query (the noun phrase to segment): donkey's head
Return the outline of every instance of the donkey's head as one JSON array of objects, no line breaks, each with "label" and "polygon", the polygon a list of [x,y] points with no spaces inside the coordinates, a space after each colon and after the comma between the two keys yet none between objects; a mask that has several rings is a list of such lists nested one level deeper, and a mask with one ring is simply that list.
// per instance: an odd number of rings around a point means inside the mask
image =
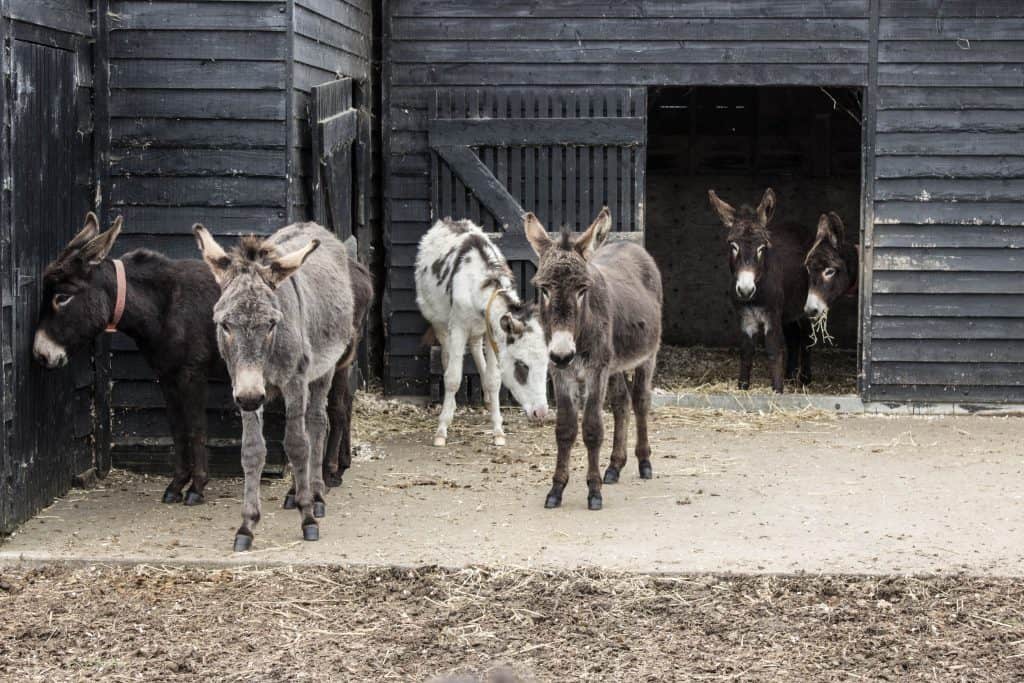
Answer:
[{"label": "donkey's head", "polygon": [[534,214],[528,213],[523,220],[527,238],[539,258],[538,269],[532,281],[541,293],[540,319],[545,335],[550,360],[559,368],[567,367],[576,354],[576,339],[581,329],[588,290],[592,283],[588,262],[611,230],[611,216],[606,206],[586,231],[575,240],[567,229],[563,229],[558,240],[552,239]]},{"label": "donkey's head", "polygon": [[112,275],[104,276],[97,267],[108,255],[120,232],[123,221],[119,216],[107,231],[100,233],[97,216],[90,212],[85,219],[85,225],[53,262],[48,265],[43,274],[43,295],[38,326],[34,337],[33,354],[37,361],[48,368],[55,368],[66,364],[71,351],[92,339],[102,332],[111,319],[114,305],[108,287],[113,280]]},{"label": "donkey's head", "polygon": [[204,259],[221,287],[222,293],[214,307],[213,319],[217,329],[218,346],[232,379],[234,399],[242,410],[252,411],[261,407],[266,398],[265,367],[274,344],[277,326],[284,316],[275,292],[276,288],[294,274],[320,243],[315,239],[305,246],[288,254],[279,254],[275,246],[255,236],[243,237],[238,246],[229,253],[225,252],[202,225],[196,224],[193,230]]},{"label": "donkey's head", "polygon": [[520,303],[506,296],[507,311],[500,318],[497,342],[503,383],[509,390],[528,416],[533,419],[543,419],[547,414],[547,382],[548,352],[543,332],[534,305]]},{"label": "donkey's head", "polygon": [[771,237],[768,228],[776,206],[776,196],[772,188],[767,188],[756,210],[745,204],[737,209],[720,199],[714,190],[709,190],[708,194],[711,205],[728,231],[727,239],[730,247],[730,267],[734,277],[733,290],[738,300],[742,302],[749,301],[755,296],[759,282],[764,275],[766,256],[771,247]]},{"label": "donkey's head", "polygon": [[805,258],[805,266],[809,275],[809,287],[804,311],[809,317],[816,319],[828,313],[829,307],[854,284],[856,276],[853,270],[857,265],[848,262],[843,256],[841,248],[844,242],[844,224],[835,212],[820,215],[815,242]]}]

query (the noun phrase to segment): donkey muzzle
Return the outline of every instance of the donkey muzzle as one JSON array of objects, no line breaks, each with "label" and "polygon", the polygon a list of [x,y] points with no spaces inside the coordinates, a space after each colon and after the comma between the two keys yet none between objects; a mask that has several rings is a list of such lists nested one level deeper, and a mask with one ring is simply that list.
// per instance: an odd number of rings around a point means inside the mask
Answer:
[{"label": "donkey muzzle", "polygon": [[245,368],[236,372],[233,383],[233,397],[238,406],[245,411],[254,411],[260,408],[266,400],[266,394],[263,374],[258,370],[250,368]]},{"label": "donkey muzzle", "polygon": [[33,355],[37,362],[47,368],[52,369],[66,365],[68,361],[67,351],[64,347],[53,340],[46,331],[42,329],[38,329],[35,335],[33,345]]},{"label": "donkey muzzle", "polygon": [[548,348],[550,361],[557,367],[562,368],[566,368],[575,356],[575,340],[573,335],[569,332],[565,330],[558,330],[553,333]]},{"label": "donkey muzzle", "polygon": [[742,301],[750,300],[754,295],[756,291],[756,281],[754,273],[749,270],[742,270],[737,274],[735,286],[735,291],[738,298]]},{"label": "donkey muzzle", "polygon": [[806,301],[804,311],[807,316],[813,319],[820,316],[828,311],[828,305],[817,293],[809,292]]}]

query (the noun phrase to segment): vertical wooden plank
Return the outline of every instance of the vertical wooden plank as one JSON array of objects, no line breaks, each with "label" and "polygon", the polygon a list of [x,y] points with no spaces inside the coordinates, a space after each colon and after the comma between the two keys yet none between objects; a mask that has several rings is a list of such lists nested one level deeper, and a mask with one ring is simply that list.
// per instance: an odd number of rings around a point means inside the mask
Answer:
[{"label": "vertical wooden plank", "polygon": [[[592,203],[591,212],[594,216],[606,204],[605,191],[605,164],[606,146],[594,146],[592,151],[591,168]],[[591,98],[593,116],[601,117],[606,116],[606,110],[605,97],[599,92],[595,91]]]},{"label": "vertical wooden plank", "polygon": [[[607,151],[606,169],[607,179],[606,183],[607,205],[613,220],[613,230],[621,230],[618,215],[618,194],[620,189],[619,180],[619,160],[621,153],[621,147],[615,146],[608,146]],[[618,117],[619,103],[617,92],[609,90],[605,95],[606,111],[606,117]]]},{"label": "vertical wooden plank", "polygon": [[[443,218],[451,216],[455,213],[454,206],[454,192],[453,171],[443,162],[439,161],[441,174],[440,195],[438,206],[440,212],[437,218]],[[452,118],[452,92],[448,90],[438,91],[438,107],[437,118],[447,119]]]},{"label": "vertical wooden plank", "polygon": [[[550,225],[552,220],[551,201],[551,160],[552,146],[542,144],[537,151],[537,207],[535,211],[545,225]],[[543,90],[536,93],[537,109],[537,117],[542,118],[548,118],[551,114],[551,98],[548,92]]]},{"label": "vertical wooden plank", "polygon": [[[549,217],[549,223],[545,225],[550,230],[557,230],[564,220],[564,168],[566,149],[565,145],[551,145],[551,167],[548,181],[551,188],[551,211]],[[566,105],[564,93],[552,93],[552,116],[562,118],[566,116]]]},{"label": "vertical wooden plank", "polygon": [[[481,93],[479,89],[474,88],[467,93],[467,113],[466,118],[471,119],[480,119],[481,97]],[[478,225],[481,223],[481,209],[479,201],[471,188],[467,187],[467,215],[472,221]],[[482,152],[476,152],[482,156]]]},{"label": "vertical wooden plank", "polygon": [[[592,205],[591,200],[592,179],[591,174],[591,156],[594,149],[594,145],[586,145],[578,148],[579,206],[579,229],[584,229],[597,214]],[[578,117],[583,118],[589,118],[593,116],[592,109],[592,100],[595,94],[590,88],[582,92],[578,100],[579,112]]]},{"label": "vertical wooden plank", "polygon": [[[619,173],[621,185],[621,193],[619,205],[619,216],[615,222],[618,230],[627,231],[633,230],[631,210],[633,198],[632,193],[632,167],[633,147],[622,147],[620,155]],[[628,88],[621,92],[622,110],[622,116],[627,117],[632,115],[630,93]]]},{"label": "vertical wooden plank", "polygon": [[646,161],[647,139],[647,94],[646,89],[636,88],[632,89],[634,104],[634,116],[643,116],[643,139],[640,145],[634,148],[633,189],[635,203],[633,209],[633,231],[645,231],[646,193]]},{"label": "vertical wooden plank", "polygon": [[[456,174],[453,179],[454,193],[453,217],[457,220],[462,219],[467,217],[467,197],[468,189],[459,177]],[[452,108],[451,117],[457,119],[465,119],[467,107],[467,93],[463,90],[457,90],[452,93]]]},{"label": "vertical wooden plank", "polygon": [[[524,149],[524,208],[528,211],[533,211],[544,220],[544,216],[538,209],[536,194],[537,172],[537,147],[527,145]],[[531,91],[523,91],[524,118],[536,117],[537,111],[536,94]]]},{"label": "vertical wooden plank", "polygon": [[[480,92],[480,117],[488,119],[496,118],[495,90],[491,89]],[[488,146],[481,149],[481,155],[483,163],[495,176],[499,182],[503,182],[502,178],[497,175],[496,162],[496,147]],[[486,231],[494,231],[494,221],[489,211],[481,207],[481,220],[479,224],[483,226]]]},{"label": "vertical wooden plank", "polygon": [[[443,163],[435,150],[430,151],[430,170],[431,178],[430,182],[431,204],[431,223],[442,217],[441,191],[442,175],[444,170]],[[437,119],[440,115],[440,109],[439,102],[441,95],[439,90],[435,90],[432,97],[428,101],[428,114],[430,119]]]},{"label": "vertical wooden plank", "polygon": [[[512,188],[509,179],[508,163],[509,159],[509,148],[502,146],[495,149],[495,159],[494,172],[498,181],[506,186],[511,192]],[[498,89],[494,96],[494,105],[493,116],[497,119],[506,118],[509,116],[508,109],[508,95],[506,89]],[[492,216],[489,223],[489,229],[493,231],[497,228]]]},{"label": "vertical wooden plank", "polygon": [[[509,161],[509,180],[507,187],[511,195],[515,198],[528,210],[534,209],[526,201],[523,189],[524,157],[524,149],[520,146],[514,146],[508,149]],[[522,118],[523,112],[522,91],[514,90],[509,94],[510,118]]]},{"label": "vertical wooden plank", "polygon": [[[577,170],[577,164],[578,146],[565,146],[565,153],[564,215],[562,222],[574,231],[579,229],[577,218],[577,185],[579,181]],[[565,103],[565,118],[577,118],[578,95],[575,90],[566,92]],[[551,226],[555,228],[560,226]]]},{"label": "vertical wooden plank", "polygon": [[861,156],[862,206],[860,220],[860,269],[858,307],[858,316],[860,321],[858,345],[858,392],[867,400],[875,399],[872,383],[872,358],[873,266],[874,259],[873,242],[874,226],[876,153],[875,148],[879,84],[878,34],[880,19],[880,0],[871,0],[869,8],[869,49],[868,84],[863,93],[862,139]]}]

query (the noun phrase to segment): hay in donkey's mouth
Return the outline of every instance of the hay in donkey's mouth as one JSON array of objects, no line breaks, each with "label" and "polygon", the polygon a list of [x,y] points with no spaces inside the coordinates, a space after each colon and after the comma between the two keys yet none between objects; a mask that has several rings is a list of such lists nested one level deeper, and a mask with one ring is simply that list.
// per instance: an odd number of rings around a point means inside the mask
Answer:
[{"label": "hay in donkey's mouth", "polygon": [[811,342],[810,346],[816,346],[819,340],[828,344],[834,347],[835,340],[833,336],[829,334],[827,325],[828,311],[826,310],[815,317],[811,318]]}]

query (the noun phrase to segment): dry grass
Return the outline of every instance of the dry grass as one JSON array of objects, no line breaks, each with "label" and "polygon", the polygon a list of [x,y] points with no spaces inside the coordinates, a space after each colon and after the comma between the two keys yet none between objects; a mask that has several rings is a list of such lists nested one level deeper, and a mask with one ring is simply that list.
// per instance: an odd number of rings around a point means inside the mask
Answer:
[{"label": "dry grass", "polygon": [[3,570],[0,576],[0,672],[5,680],[42,681],[101,679],[109,681],[188,680],[246,681],[295,680],[422,681],[455,674],[483,674],[506,666],[525,680],[847,681],[852,680],[947,681],[1018,681],[1024,657],[1024,586],[1018,581],[989,578],[945,577],[922,578],[685,576],[661,577],[588,571],[556,572],[509,569],[351,569],[305,568],[211,570],[142,566]]}]

